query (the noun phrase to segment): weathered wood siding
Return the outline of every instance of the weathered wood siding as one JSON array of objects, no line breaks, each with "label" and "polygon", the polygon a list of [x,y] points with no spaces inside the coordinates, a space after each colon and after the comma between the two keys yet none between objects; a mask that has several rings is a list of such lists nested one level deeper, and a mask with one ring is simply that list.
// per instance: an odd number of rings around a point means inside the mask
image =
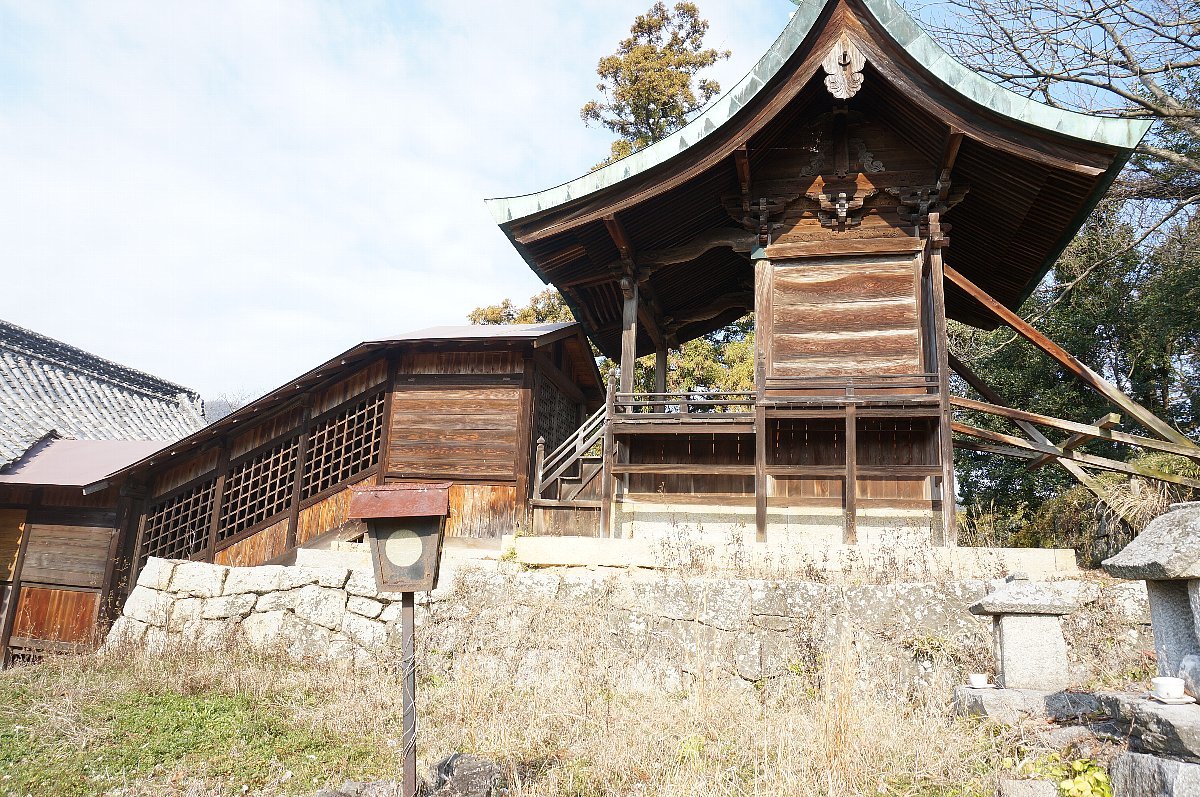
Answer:
[{"label": "weathered wood siding", "polygon": [[259,565],[281,556],[286,550],[286,543],[289,520],[286,518],[217,552],[214,559],[217,564],[230,566],[247,567]]},{"label": "weathered wood siding", "polygon": [[[373,475],[345,488],[312,505],[301,510],[299,514],[296,538],[297,545],[303,545],[315,538],[330,531],[337,529],[349,522],[347,516],[350,501],[355,487],[373,486],[379,483],[379,476]],[[360,521],[351,521],[354,523],[365,531],[365,525]]]},{"label": "weathered wood siding", "polygon": [[88,646],[94,643],[100,596],[98,591],[48,588],[24,585],[20,588],[10,641],[11,647],[54,650],[65,647]]},{"label": "weathered wood siding", "polygon": [[112,513],[76,512],[53,512],[46,509],[30,513],[27,529],[29,540],[20,578],[23,583],[34,583],[95,588],[102,587],[108,561],[109,550],[113,538],[115,518]]},{"label": "weathered wood siding", "polygon": [[918,316],[919,259],[908,256],[894,257],[844,258],[793,265],[778,263],[773,266],[771,299],[772,321],[768,350],[768,376],[789,377],[834,377],[888,374],[915,374],[923,371]]},{"label": "weathered wood siding", "polygon": [[401,358],[393,398],[387,473],[396,478],[439,478],[512,481],[518,476],[518,456],[528,456],[529,441],[517,439],[522,423],[523,360],[518,352],[458,352],[408,353]]},{"label": "weathered wood siding", "polygon": [[494,538],[513,533],[517,516],[518,504],[515,485],[457,484],[452,484],[449,491],[450,512],[446,525],[446,535],[453,537]]}]

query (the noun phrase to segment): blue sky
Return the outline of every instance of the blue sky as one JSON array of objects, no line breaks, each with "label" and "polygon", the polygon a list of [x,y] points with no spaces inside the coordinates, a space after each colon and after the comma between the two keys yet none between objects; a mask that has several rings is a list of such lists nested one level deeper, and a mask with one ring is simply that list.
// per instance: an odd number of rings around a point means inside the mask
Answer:
[{"label": "blue sky", "polygon": [[[482,199],[537,190],[578,175],[606,154],[610,135],[581,125],[577,109],[594,94],[596,60],[613,49],[648,0],[345,3],[319,2],[0,2],[0,232],[4,273],[0,317],[188,386],[207,396],[242,391],[258,395],[364,339],[435,324],[462,323],[471,307],[509,297],[521,301],[542,287],[488,217]],[[733,85],[778,35],[794,7],[789,0],[701,1],[713,45],[731,49],[734,57],[713,72],[726,88]]]}]

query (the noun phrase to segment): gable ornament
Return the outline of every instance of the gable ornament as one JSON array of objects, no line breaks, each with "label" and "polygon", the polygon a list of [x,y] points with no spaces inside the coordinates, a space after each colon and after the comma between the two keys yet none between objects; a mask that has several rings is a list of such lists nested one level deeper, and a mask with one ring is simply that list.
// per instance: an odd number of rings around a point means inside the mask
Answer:
[{"label": "gable ornament", "polygon": [[861,89],[864,79],[862,73],[866,60],[864,56],[852,41],[843,34],[842,36],[822,61],[822,67],[826,73],[825,85],[834,98],[845,100],[851,98]]}]

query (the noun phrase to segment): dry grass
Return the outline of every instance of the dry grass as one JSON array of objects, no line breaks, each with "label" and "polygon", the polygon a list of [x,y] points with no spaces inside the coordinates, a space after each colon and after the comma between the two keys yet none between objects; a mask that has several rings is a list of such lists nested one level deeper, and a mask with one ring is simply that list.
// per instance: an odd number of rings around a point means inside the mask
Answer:
[{"label": "dry grass", "polygon": [[[949,717],[945,680],[923,690],[902,689],[891,673],[874,671],[868,687],[854,641],[845,635],[816,670],[753,687],[699,679],[674,693],[617,690],[622,662],[604,661],[605,651],[580,636],[561,640],[579,653],[547,679],[527,678],[521,684],[486,673],[495,666],[468,656],[454,664],[453,675],[426,677],[420,687],[422,768],[455,749],[474,752],[502,763],[515,797],[629,795],[991,795],[997,764],[1018,742],[982,725]],[[233,649],[212,655],[175,649],[160,657],[130,650],[52,660],[0,674],[0,792],[43,795],[145,795],[304,794],[344,780],[398,776],[400,693],[395,671],[358,672],[313,663],[297,664],[275,655]]]}]

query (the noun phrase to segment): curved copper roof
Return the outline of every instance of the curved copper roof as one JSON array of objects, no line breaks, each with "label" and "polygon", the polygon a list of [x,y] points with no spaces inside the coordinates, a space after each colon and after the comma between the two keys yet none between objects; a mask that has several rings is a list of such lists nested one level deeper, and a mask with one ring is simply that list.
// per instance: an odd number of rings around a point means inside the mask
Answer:
[{"label": "curved copper roof", "polygon": [[[866,57],[865,84],[847,106],[886,120],[935,163],[951,127],[964,133],[953,178],[973,186],[968,198],[944,216],[954,227],[947,261],[1011,308],[1021,303],[1054,262],[1120,170],[1148,128],[1146,121],[1098,117],[1050,107],[996,85],[951,58],[894,0],[823,0],[803,3],[772,47],[737,85],[678,132],[622,160],[555,187],[523,196],[488,200],[489,211],[542,280],[559,287],[599,348],[611,356],[617,352],[620,289],[612,267],[621,256],[604,222],[619,221],[636,252],[653,252],[735,229],[721,199],[739,189],[732,156],[737,149],[748,151],[751,172],[798,122],[818,116],[830,106],[818,66],[835,35],[849,35]],[[689,261],[656,272],[648,283],[656,319],[673,327],[680,342],[720,327],[746,310],[736,306],[701,321],[689,319],[753,288],[747,253],[716,247]],[[970,298],[950,289],[946,300],[950,316],[982,327],[993,323]],[[650,351],[651,340],[642,338],[638,351]]]}]

